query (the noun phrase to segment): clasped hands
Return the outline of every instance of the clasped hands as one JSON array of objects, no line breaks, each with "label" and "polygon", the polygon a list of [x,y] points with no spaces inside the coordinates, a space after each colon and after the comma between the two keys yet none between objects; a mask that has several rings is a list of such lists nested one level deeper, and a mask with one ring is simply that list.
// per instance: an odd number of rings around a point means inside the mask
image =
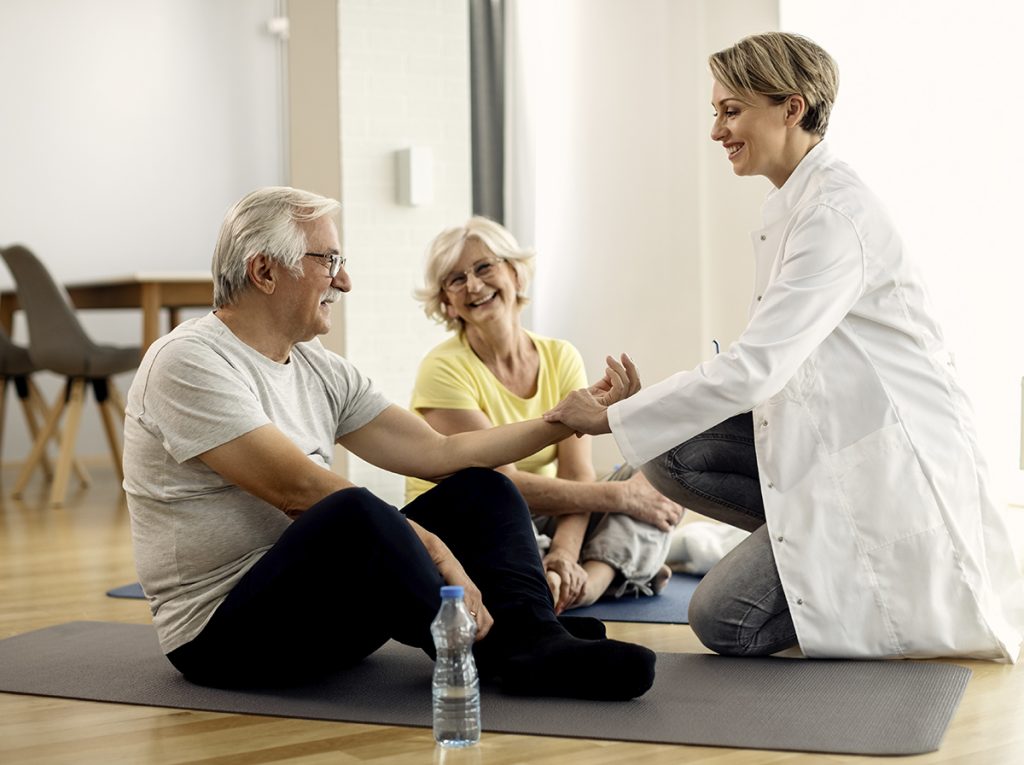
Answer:
[{"label": "clasped hands", "polygon": [[546,422],[561,423],[574,430],[578,437],[585,434],[594,435],[610,432],[607,414],[607,408],[618,401],[628,397],[640,390],[641,384],[636,367],[627,354],[622,354],[619,361],[610,356],[606,357],[607,366],[604,377],[589,388],[573,391],[554,407],[542,416]]}]

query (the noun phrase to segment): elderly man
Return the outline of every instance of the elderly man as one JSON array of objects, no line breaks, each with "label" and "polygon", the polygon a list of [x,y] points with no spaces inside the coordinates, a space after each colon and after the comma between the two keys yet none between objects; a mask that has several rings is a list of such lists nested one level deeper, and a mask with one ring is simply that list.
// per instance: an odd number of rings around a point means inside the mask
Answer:
[{"label": "elderly man", "polygon": [[[248,194],[227,213],[213,258],[216,310],[184,324],[150,347],[130,389],[125,430],[125,480],[138,574],[150,603],[161,646],[171,663],[191,681],[222,686],[287,683],[321,675],[367,656],[391,638],[433,653],[429,625],[438,608],[441,583],[464,585],[469,609],[478,622],[477,660],[481,674],[513,693],[627,700],[645,692],[653,681],[655,655],[646,648],[604,638],[600,621],[556,619],[524,502],[508,479],[484,467],[506,464],[570,435],[570,429],[538,420],[451,436],[440,435],[413,414],[389,403],[348,361],[324,349],[316,337],[329,331],[331,304],[351,288],[333,219],[338,202],[292,188],[270,187]],[[401,512],[328,469],[335,443],[385,470],[441,481]],[[639,387],[634,368],[613,362],[595,392],[611,403]]]}]

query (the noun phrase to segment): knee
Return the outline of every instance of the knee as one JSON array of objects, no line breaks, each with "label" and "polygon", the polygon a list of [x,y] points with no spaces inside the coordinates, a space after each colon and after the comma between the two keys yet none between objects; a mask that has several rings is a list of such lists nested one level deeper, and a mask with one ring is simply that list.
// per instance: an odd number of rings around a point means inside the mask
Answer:
[{"label": "knee", "polygon": [[464,507],[468,510],[477,512],[487,507],[499,507],[506,508],[510,505],[522,505],[525,509],[525,504],[515,484],[505,475],[494,470],[474,467],[461,470],[444,480],[438,487],[451,497],[455,506]]},{"label": "knee", "polygon": [[720,655],[733,656],[742,655],[743,651],[738,644],[736,627],[723,617],[727,607],[712,587],[705,587],[702,582],[694,592],[688,608],[688,617],[691,628],[702,644],[710,650]]},{"label": "knee", "polygon": [[702,495],[697,491],[696,487],[699,480],[699,473],[680,463],[677,453],[687,447],[685,444],[657,457],[644,465],[641,469],[652,486],[665,496],[681,505],[690,506],[695,499],[699,499]]},{"label": "knee", "polygon": [[386,533],[395,522],[405,523],[397,509],[375,495],[367,489],[360,487],[352,487],[335,492],[317,503],[298,518],[296,524],[314,524],[320,532],[329,533],[333,530],[339,532],[344,531],[348,533],[359,531]]}]

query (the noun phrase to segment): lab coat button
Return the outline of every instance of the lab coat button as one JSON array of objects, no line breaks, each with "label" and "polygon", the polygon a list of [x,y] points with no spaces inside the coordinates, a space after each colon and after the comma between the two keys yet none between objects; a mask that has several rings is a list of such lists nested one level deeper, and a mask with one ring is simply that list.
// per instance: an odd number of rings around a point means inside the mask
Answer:
[{"label": "lab coat button", "polygon": [[802,598],[798,598],[796,601],[796,604],[799,605],[803,605],[803,601],[804,602]]},{"label": "lab coat button", "polygon": [[761,234],[760,236],[760,240],[763,241],[767,240],[766,239],[766,235],[765,234]]},{"label": "lab coat button", "polygon": [[777,538],[777,541],[782,542],[784,541],[784,537],[781,535],[780,534]]},{"label": "lab coat button", "polygon": [[762,299],[762,296],[760,295],[758,295],[756,299],[759,303]]},{"label": "lab coat button", "polygon": [[761,423],[760,424],[762,428],[767,428],[768,426],[768,422],[766,419],[762,419]]}]

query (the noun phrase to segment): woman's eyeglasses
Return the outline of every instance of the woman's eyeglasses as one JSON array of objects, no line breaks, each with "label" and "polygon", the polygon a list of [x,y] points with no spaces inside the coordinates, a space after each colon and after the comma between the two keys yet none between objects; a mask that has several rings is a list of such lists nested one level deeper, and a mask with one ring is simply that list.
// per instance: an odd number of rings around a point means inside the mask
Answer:
[{"label": "woman's eyeglasses", "polygon": [[463,271],[456,271],[449,274],[442,282],[443,289],[452,293],[458,293],[466,289],[470,273],[479,280],[483,281],[494,274],[498,264],[506,259],[498,257],[494,257],[479,261],[470,268]]}]

